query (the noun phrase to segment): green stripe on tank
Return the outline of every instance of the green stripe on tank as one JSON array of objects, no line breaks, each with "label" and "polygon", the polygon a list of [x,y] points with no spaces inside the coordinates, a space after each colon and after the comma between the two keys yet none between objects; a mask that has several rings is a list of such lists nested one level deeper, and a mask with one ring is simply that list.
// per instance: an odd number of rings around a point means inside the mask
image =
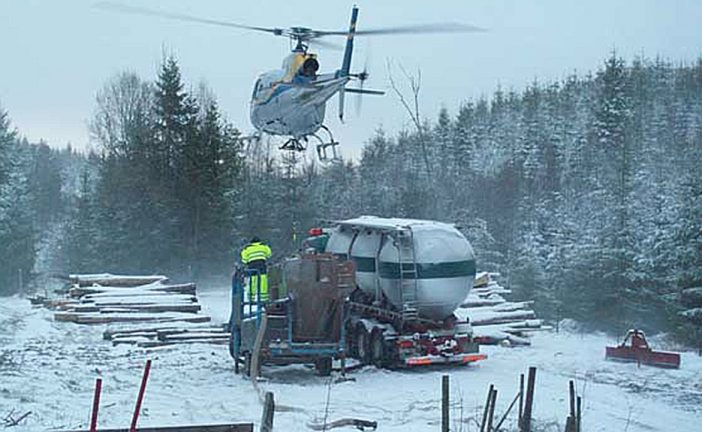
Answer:
[{"label": "green stripe on tank", "polygon": [[[476,265],[475,260],[464,260],[466,261],[435,263],[417,263],[417,279],[423,279],[450,278],[474,276],[476,272]],[[389,262],[379,262],[379,274],[381,278],[392,279],[400,279],[400,264]],[[405,271],[411,271],[412,265],[408,263],[403,263],[403,267]],[[414,278],[414,276],[405,275],[405,278]]]},{"label": "green stripe on tank", "polygon": [[375,258],[352,256],[356,266],[356,271],[360,272],[375,273],[376,269]]}]

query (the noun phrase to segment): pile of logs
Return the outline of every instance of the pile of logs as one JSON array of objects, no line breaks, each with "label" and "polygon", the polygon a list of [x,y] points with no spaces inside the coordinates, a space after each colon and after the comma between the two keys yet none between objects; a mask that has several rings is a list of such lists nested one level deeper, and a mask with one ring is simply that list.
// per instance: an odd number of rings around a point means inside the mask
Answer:
[{"label": "pile of logs", "polygon": [[106,330],[103,334],[103,338],[112,342],[113,345],[128,344],[136,345],[143,348],[151,348],[176,344],[204,343],[213,344],[228,344],[230,333],[224,326],[217,327],[213,326],[201,327],[164,326],[164,327],[123,328],[111,329]]},{"label": "pile of logs", "polygon": [[192,283],[178,284],[169,284],[167,276],[128,276],[104,274],[68,275],[69,285],[63,297],[51,299],[44,297],[37,297],[30,299],[33,304],[38,304],[55,310],[54,317],[56,321],[70,322],[78,324],[109,324],[113,326],[104,332],[104,338],[111,341],[113,345],[132,344],[147,348],[182,343],[203,343],[226,344],[230,336],[222,327],[213,327],[210,323],[211,317],[201,313],[201,306],[198,302],[196,285]]},{"label": "pile of logs", "polygon": [[538,331],[551,330],[551,327],[543,325],[542,320],[536,318],[535,312],[530,309],[533,301],[515,302],[507,301],[504,296],[512,293],[495,281],[499,274],[482,272],[477,275],[474,286],[470,294],[455,314],[463,318],[468,317],[472,325],[475,336],[481,344],[489,344],[508,343],[512,345],[530,345],[528,337],[530,333]]}]

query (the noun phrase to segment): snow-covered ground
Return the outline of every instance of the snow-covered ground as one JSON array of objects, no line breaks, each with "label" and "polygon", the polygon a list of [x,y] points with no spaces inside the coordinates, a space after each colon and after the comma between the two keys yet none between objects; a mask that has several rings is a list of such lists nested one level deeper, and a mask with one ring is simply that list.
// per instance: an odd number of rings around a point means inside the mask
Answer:
[{"label": "snow-covered ground", "polygon": [[[350,374],[356,380],[330,385],[329,420],[352,417],[378,421],[380,431],[410,431],[439,430],[441,374],[451,374],[452,430],[475,431],[489,384],[495,384],[499,392],[496,413],[500,416],[518,390],[518,375],[532,365],[538,368],[534,411],[538,430],[562,431],[568,408],[568,379],[575,379],[583,401],[583,431],[702,431],[702,358],[691,352],[683,353],[681,370],[666,370],[604,361],[604,345],[617,342],[604,335],[563,332],[536,334],[532,346],[515,348],[484,347],[490,358],[478,365],[453,369],[389,371],[368,367]],[[128,427],[144,363],[150,357],[153,363],[140,426],[260,421],[261,407],[250,382],[235,374],[226,346],[188,345],[151,350],[125,346],[113,347],[101,338],[105,326],[84,326],[53,321],[51,311],[31,307],[26,298],[0,298],[0,420],[14,408],[15,413],[33,412],[14,432],[87,427],[95,377],[103,378],[100,427]],[[323,417],[330,383],[304,367],[264,368],[266,379],[260,386],[275,393],[277,403],[298,408],[290,412],[275,413],[276,429],[285,431],[308,430],[307,423]],[[227,320],[229,307],[228,289],[200,291],[200,301],[218,323]]]}]

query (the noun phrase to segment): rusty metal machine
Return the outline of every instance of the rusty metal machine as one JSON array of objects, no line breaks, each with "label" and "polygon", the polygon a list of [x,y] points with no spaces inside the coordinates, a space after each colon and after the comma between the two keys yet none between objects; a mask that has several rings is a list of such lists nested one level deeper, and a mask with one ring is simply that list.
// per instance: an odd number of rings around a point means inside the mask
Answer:
[{"label": "rusty metal machine", "polygon": [[[242,363],[246,374],[259,371],[251,371],[253,353],[258,349],[260,357],[258,364],[277,364],[308,363],[313,364],[320,375],[330,375],[333,359],[341,359],[344,368],[345,345],[345,300],[355,287],[355,276],[353,263],[328,254],[305,254],[288,259],[271,269],[269,273],[269,299],[263,300],[258,292],[251,299],[246,295],[244,287],[253,283],[258,274],[254,271],[239,269],[232,279],[232,301],[230,353],[235,360],[237,373]],[[257,347],[257,335],[260,340]]]}]

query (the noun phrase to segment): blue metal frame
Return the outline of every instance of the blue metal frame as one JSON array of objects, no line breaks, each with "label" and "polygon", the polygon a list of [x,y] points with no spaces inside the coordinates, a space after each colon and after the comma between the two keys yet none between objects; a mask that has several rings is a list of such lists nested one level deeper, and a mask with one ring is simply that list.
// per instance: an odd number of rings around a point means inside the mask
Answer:
[{"label": "blue metal frame", "polygon": [[[231,311],[229,323],[229,329],[231,333],[229,348],[230,354],[235,360],[241,356],[241,321],[255,317],[257,330],[260,325],[265,302],[261,300],[261,284],[257,283],[257,291],[255,299],[245,300],[245,277],[250,287],[253,277],[260,276],[262,272],[252,269],[237,269],[232,278],[231,297]],[[321,347],[311,343],[293,342],[294,309],[291,302],[286,302],[287,349],[269,347],[269,353],[273,356],[310,356],[327,356],[336,357],[344,352],[346,335],[345,323],[349,313],[344,307],[340,333],[340,342],[332,347]],[[236,311],[236,298],[239,298],[239,310]]]}]

